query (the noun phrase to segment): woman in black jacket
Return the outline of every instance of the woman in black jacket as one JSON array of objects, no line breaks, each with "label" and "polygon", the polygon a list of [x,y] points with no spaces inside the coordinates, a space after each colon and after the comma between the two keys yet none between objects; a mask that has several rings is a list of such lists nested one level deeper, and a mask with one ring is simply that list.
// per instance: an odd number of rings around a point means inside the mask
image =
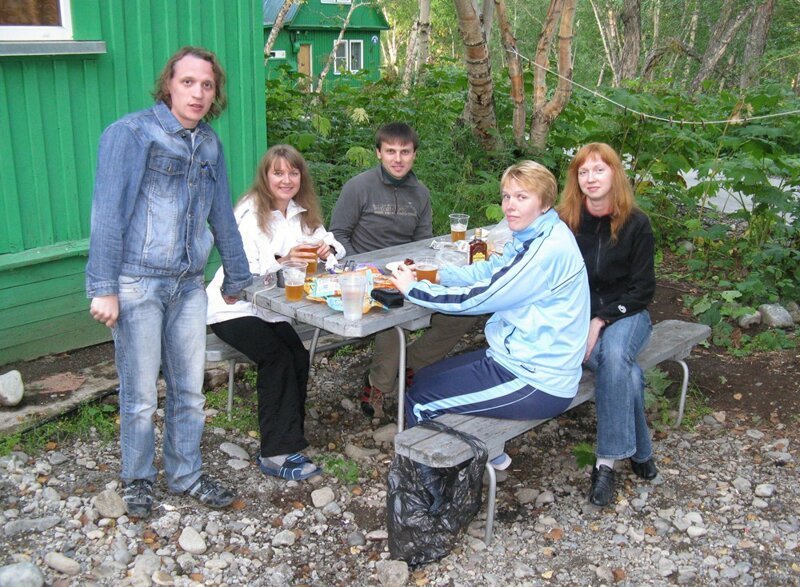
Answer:
[{"label": "woman in black jacket", "polygon": [[643,479],[654,479],[658,472],[652,456],[652,445],[644,408],[644,374],[635,359],[648,342],[652,328],[647,306],[652,300],[655,288],[654,259],[654,240],[649,218],[635,204],[632,189],[618,154],[606,143],[591,143],[581,148],[571,162],[565,188],[558,209],[562,219],[573,231],[586,264],[591,294],[591,317],[585,364],[596,373],[596,396],[597,430],[596,463],[591,476],[590,502],[599,506],[608,505],[614,499],[615,461],[630,458],[633,472]]}]

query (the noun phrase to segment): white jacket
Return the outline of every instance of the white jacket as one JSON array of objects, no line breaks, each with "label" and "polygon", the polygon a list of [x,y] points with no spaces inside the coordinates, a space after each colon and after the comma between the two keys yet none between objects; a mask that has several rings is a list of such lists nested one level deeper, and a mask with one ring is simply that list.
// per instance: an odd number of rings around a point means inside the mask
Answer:
[{"label": "white jacket", "polygon": [[[234,212],[251,273],[259,276],[278,271],[280,267],[275,255],[284,256],[306,236],[312,236],[321,239],[333,249],[332,253],[338,258],[344,257],[346,252],[343,246],[322,225],[310,234],[304,234],[301,221],[301,214],[306,210],[292,200],[288,203],[286,218],[280,211],[273,211],[270,223],[272,235],[268,236],[259,228],[252,200],[248,198],[237,207]],[[255,316],[269,322],[290,321],[287,317],[256,306],[249,301],[238,301],[233,304],[227,304],[222,297],[220,289],[223,281],[223,268],[220,267],[207,288],[208,299],[207,324],[213,324],[241,317]]]}]

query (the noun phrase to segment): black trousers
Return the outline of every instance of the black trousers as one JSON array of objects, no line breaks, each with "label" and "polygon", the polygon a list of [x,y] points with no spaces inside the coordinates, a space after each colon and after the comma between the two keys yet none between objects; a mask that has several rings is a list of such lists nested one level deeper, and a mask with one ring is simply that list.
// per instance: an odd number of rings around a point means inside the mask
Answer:
[{"label": "black trousers", "polygon": [[291,325],[285,322],[267,322],[255,317],[242,317],[210,325],[212,331],[221,339],[251,359],[257,367],[258,418],[259,422],[261,456],[266,457],[297,452],[309,446],[304,434],[305,406],[309,368],[309,354]]}]

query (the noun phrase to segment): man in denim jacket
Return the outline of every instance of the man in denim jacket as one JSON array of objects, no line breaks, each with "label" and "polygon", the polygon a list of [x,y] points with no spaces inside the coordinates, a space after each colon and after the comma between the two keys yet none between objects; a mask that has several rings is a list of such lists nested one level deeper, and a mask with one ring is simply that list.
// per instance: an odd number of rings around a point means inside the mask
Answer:
[{"label": "man in denim jacket", "polygon": [[163,445],[163,462],[169,492],[186,494],[213,508],[226,507],[235,500],[232,492],[201,471],[200,442],[204,425],[204,397],[202,390],[205,357],[206,305],[204,270],[212,245],[217,244],[226,274],[221,291],[230,304],[252,280],[232,211],[226,167],[220,140],[206,121],[219,115],[227,104],[224,89],[225,75],[214,54],[198,47],[184,47],[168,60],[154,89],[155,106],[126,116],[110,125],[101,136],[93,200],[89,258],[86,272],[87,294],[91,299],[91,316],[112,329],[120,387],[121,440],[123,495],[129,516],[146,517],[151,513],[156,475],[153,415],[157,407],[156,382],[161,368],[167,385]]}]

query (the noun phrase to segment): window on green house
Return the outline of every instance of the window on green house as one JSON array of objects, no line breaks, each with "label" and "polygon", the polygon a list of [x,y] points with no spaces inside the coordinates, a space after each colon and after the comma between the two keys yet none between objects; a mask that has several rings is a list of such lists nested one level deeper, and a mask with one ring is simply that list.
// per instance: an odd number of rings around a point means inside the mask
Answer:
[{"label": "window on green house", "polygon": [[363,68],[363,41],[359,40],[342,40],[336,45],[336,49],[334,65],[334,74],[339,75],[349,72],[354,74]]},{"label": "window on green house", "polygon": [[363,67],[363,42],[359,40],[350,41],[350,71],[354,73],[360,71]]},{"label": "window on green house", "polygon": [[284,50],[274,50],[270,51],[270,59],[286,59],[286,51]]},{"label": "window on green house", "polygon": [[71,0],[1,0],[0,5],[0,41],[32,41],[55,40],[72,40],[72,25],[70,4]]}]

